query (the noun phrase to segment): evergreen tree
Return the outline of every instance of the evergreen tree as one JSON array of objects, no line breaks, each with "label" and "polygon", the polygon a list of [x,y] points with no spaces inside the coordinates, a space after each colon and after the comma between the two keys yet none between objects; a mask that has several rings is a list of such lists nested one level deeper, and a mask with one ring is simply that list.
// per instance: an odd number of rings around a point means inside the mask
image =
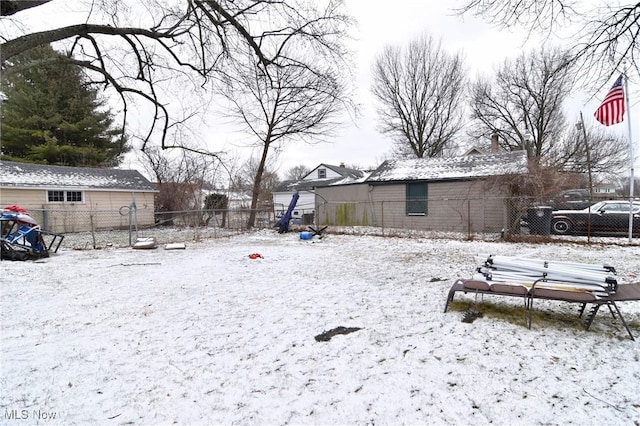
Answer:
[{"label": "evergreen tree", "polygon": [[1,81],[4,98],[1,115],[1,140],[2,158],[7,160],[73,166],[113,167],[119,164],[122,156],[127,150],[127,145],[121,129],[114,128],[111,113],[98,97],[98,91],[87,83],[82,68],[69,62],[49,46],[45,45],[13,58],[3,71]]}]

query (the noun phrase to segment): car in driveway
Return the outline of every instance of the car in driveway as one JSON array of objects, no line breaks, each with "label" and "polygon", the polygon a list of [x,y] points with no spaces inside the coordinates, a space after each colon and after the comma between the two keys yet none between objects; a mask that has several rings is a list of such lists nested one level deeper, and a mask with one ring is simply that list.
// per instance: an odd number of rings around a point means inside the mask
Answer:
[{"label": "car in driveway", "polygon": [[[572,234],[615,235],[628,234],[629,224],[630,202],[623,200],[608,200],[601,201],[581,210],[556,210],[551,213],[551,233],[561,235]],[[633,215],[633,235],[640,235],[640,201],[634,201],[632,213]]]}]

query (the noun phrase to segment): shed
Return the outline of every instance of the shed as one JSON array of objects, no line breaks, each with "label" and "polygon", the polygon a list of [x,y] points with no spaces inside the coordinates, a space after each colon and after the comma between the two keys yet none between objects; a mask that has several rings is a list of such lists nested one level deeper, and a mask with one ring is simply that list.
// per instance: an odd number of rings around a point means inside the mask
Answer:
[{"label": "shed", "polygon": [[344,183],[338,182],[316,188],[318,213],[321,225],[370,226],[411,229],[468,232],[496,232],[505,228],[511,213],[509,209],[509,192],[510,180],[514,176],[529,173],[526,152],[516,151],[483,155],[477,154],[448,158],[411,159],[386,161],[361,182]]},{"label": "shed", "polygon": [[100,229],[117,229],[127,227],[129,223],[128,210],[135,205],[138,225],[154,225],[154,195],[158,192],[155,186],[138,171],[104,168],[72,167],[0,161],[0,202],[2,206],[17,205],[27,209],[43,228],[58,233],[76,232]]}]

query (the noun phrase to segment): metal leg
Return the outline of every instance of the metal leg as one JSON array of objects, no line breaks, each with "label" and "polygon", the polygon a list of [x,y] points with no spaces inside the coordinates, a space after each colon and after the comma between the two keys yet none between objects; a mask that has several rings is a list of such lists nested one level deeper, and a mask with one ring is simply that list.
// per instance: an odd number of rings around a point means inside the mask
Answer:
[{"label": "metal leg", "polygon": [[533,301],[533,297],[529,295],[527,296],[528,300],[528,304],[526,304],[526,311],[525,316],[526,314],[526,320],[527,326],[530,330],[531,328],[532,321]]},{"label": "metal leg", "polygon": [[616,315],[613,309],[612,308],[610,303],[607,303],[608,308],[611,314],[614,319],[616,318]]},{"label": "metal leg", "polygon": [[579,311],[579,318],[583,318],[582,317],[584,313],[584,311],[586,307],[586,303],[582,303],[581,306],[580,310]]},{"label": "metal leg", "polygon": [[587,319],[585,324],[585,328],[588,330],[594,319],[601,305],[602,304],[595,304],[590,313]]},{"label": "metal leg", "polygon": [[451,290],[450,290],[448,295],[444,309],[444,313],[446,313],[447,312],[449,303],[452,301],[455,294],[455,290],[453,289]]},{"label": "metal leg", "polygon": [[611,305],[614,307],[620,319],[629,335],[632,341],[636,341],[633,335],[619,309],[615,303],[615,301],[611,300],[608,304],[611,309]]},{"label": "metal leg", "polygon": [[453,301],[454,296],[457,291],[462,291],[466,292],[463,285],[463,281],[459,279],[455,281],[448,294],[447,299],[444,310],[445,314],[446,313],[448,309],[448,305]]}]

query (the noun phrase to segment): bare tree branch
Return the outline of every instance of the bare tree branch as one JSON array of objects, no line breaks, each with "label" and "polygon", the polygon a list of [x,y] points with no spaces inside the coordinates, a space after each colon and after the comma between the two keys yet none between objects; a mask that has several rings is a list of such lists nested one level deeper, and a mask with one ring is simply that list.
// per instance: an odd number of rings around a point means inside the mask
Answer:
[{"label": "bare tree branch", "polygon": [[[342,0],[324,0],[316,3],[300,2],[296,0],[190,0],[172,3],[161,0],[149,0],[143,3],[147,11],[139,20],[148,22],[139,26],[125,25],[137,20],[127,15],[130,0],[113,0],[96,4],[109,10],[99,10],[110,18],[111,24],[89,22],[95,10],[89,12],[86,23],[19,35],[0,43],[0,62],[4,69],[15,55],[40,45],[54,43],[58,46],[66,46],[67,57],[73,58],[89,72],[99,75],[102,84],[115,90],[124,106],[125,115],[129,110],[128,95],[138,96],[152,103],[155,110],[153,120],[145,138],[145,145],[159,129],[161,145],[167,147],[174,145],[166,143],[167,130],[172,120],[159,94],[163,82],[177,75],[188,79],[198,88],[203,87],[233,62],[248,48],[256,60],[253,66],[258,66],[268,78],[272,72],[270,68],[296,66],[312,71],[316,69],[312,62],[330,58],[341,62],[343,37],[350,22],[340,11],[343,5]],[[297,51],[287,47],[299,42],[305,47]],[[305,51],[314,51],[317,57],[303,56]],[[43,0],[28,7],[40,6]]]},{"label": "bare tree branch", "polygon": [[470,13],[483,18],[494,24],[504,27],[521,26],[537,31],[546,32],[552,32],[572,19],[577,12],[575,6],[578,1],[566,0],[466,0],[462,6],[454,10],[460,15]]},{"label": "bare tree branch", "polygon": [[469,14],[482,17],[489,22],[504,27],[518,26],[526,29],[531,33],[545,32],[550,36],[572,24],[577,28],[571,39],[575,44],[571,50],[572,58],[584,75],[582,83],[600,88],[610,80],[612,75],[620,72],[627,67],[634,68],[636,75],[640,75],[640,64],[638,56],[640,40],[640,3],[610,5],[610,2],[602,1],[599,7],[593,7],[593,3],[585,0],[465,0],[462,6],[454,10],[460,15]]},{"label": "bare tree branch", "polygon": [[85,37],[91,34],[97,34],[123,36],[134,35],[141,35],[156,40],[169,39],[180,36],[185,30],[163,32],[138,28],[117,28],[110,26],[90,24],[80,24],[60,28],[53,30],[44,31],[27,34],[0,44],[0,63],[3,64],[14,56],[20,53],[38,46],[75,37]]},{"label": "bare tree branch", "polygon": [[25,10],[35,7],[40,6],[51,1],[52,0],[2,0],[0,3],[0,16],[7,16],[12,15]]},{"label": "bare tree branch", "polygon": [[498,133],[500,146],[509,151],[526,149],[529,159],[537,161],[544,157],[548,158],[554,150],[554,143],[561,139],[566,127],[566,121],[563,111],[563,102],[569,95],[573,85],[571,68],[567,66],[568,56],[563,50],[542,50],[521,55],[514,61],[506,60],[497,72],[493,80],[480,79],[472,85],[471,103],[472,117],[475,121],[471,133],[474,137],[487,139],[490,134]]}]

